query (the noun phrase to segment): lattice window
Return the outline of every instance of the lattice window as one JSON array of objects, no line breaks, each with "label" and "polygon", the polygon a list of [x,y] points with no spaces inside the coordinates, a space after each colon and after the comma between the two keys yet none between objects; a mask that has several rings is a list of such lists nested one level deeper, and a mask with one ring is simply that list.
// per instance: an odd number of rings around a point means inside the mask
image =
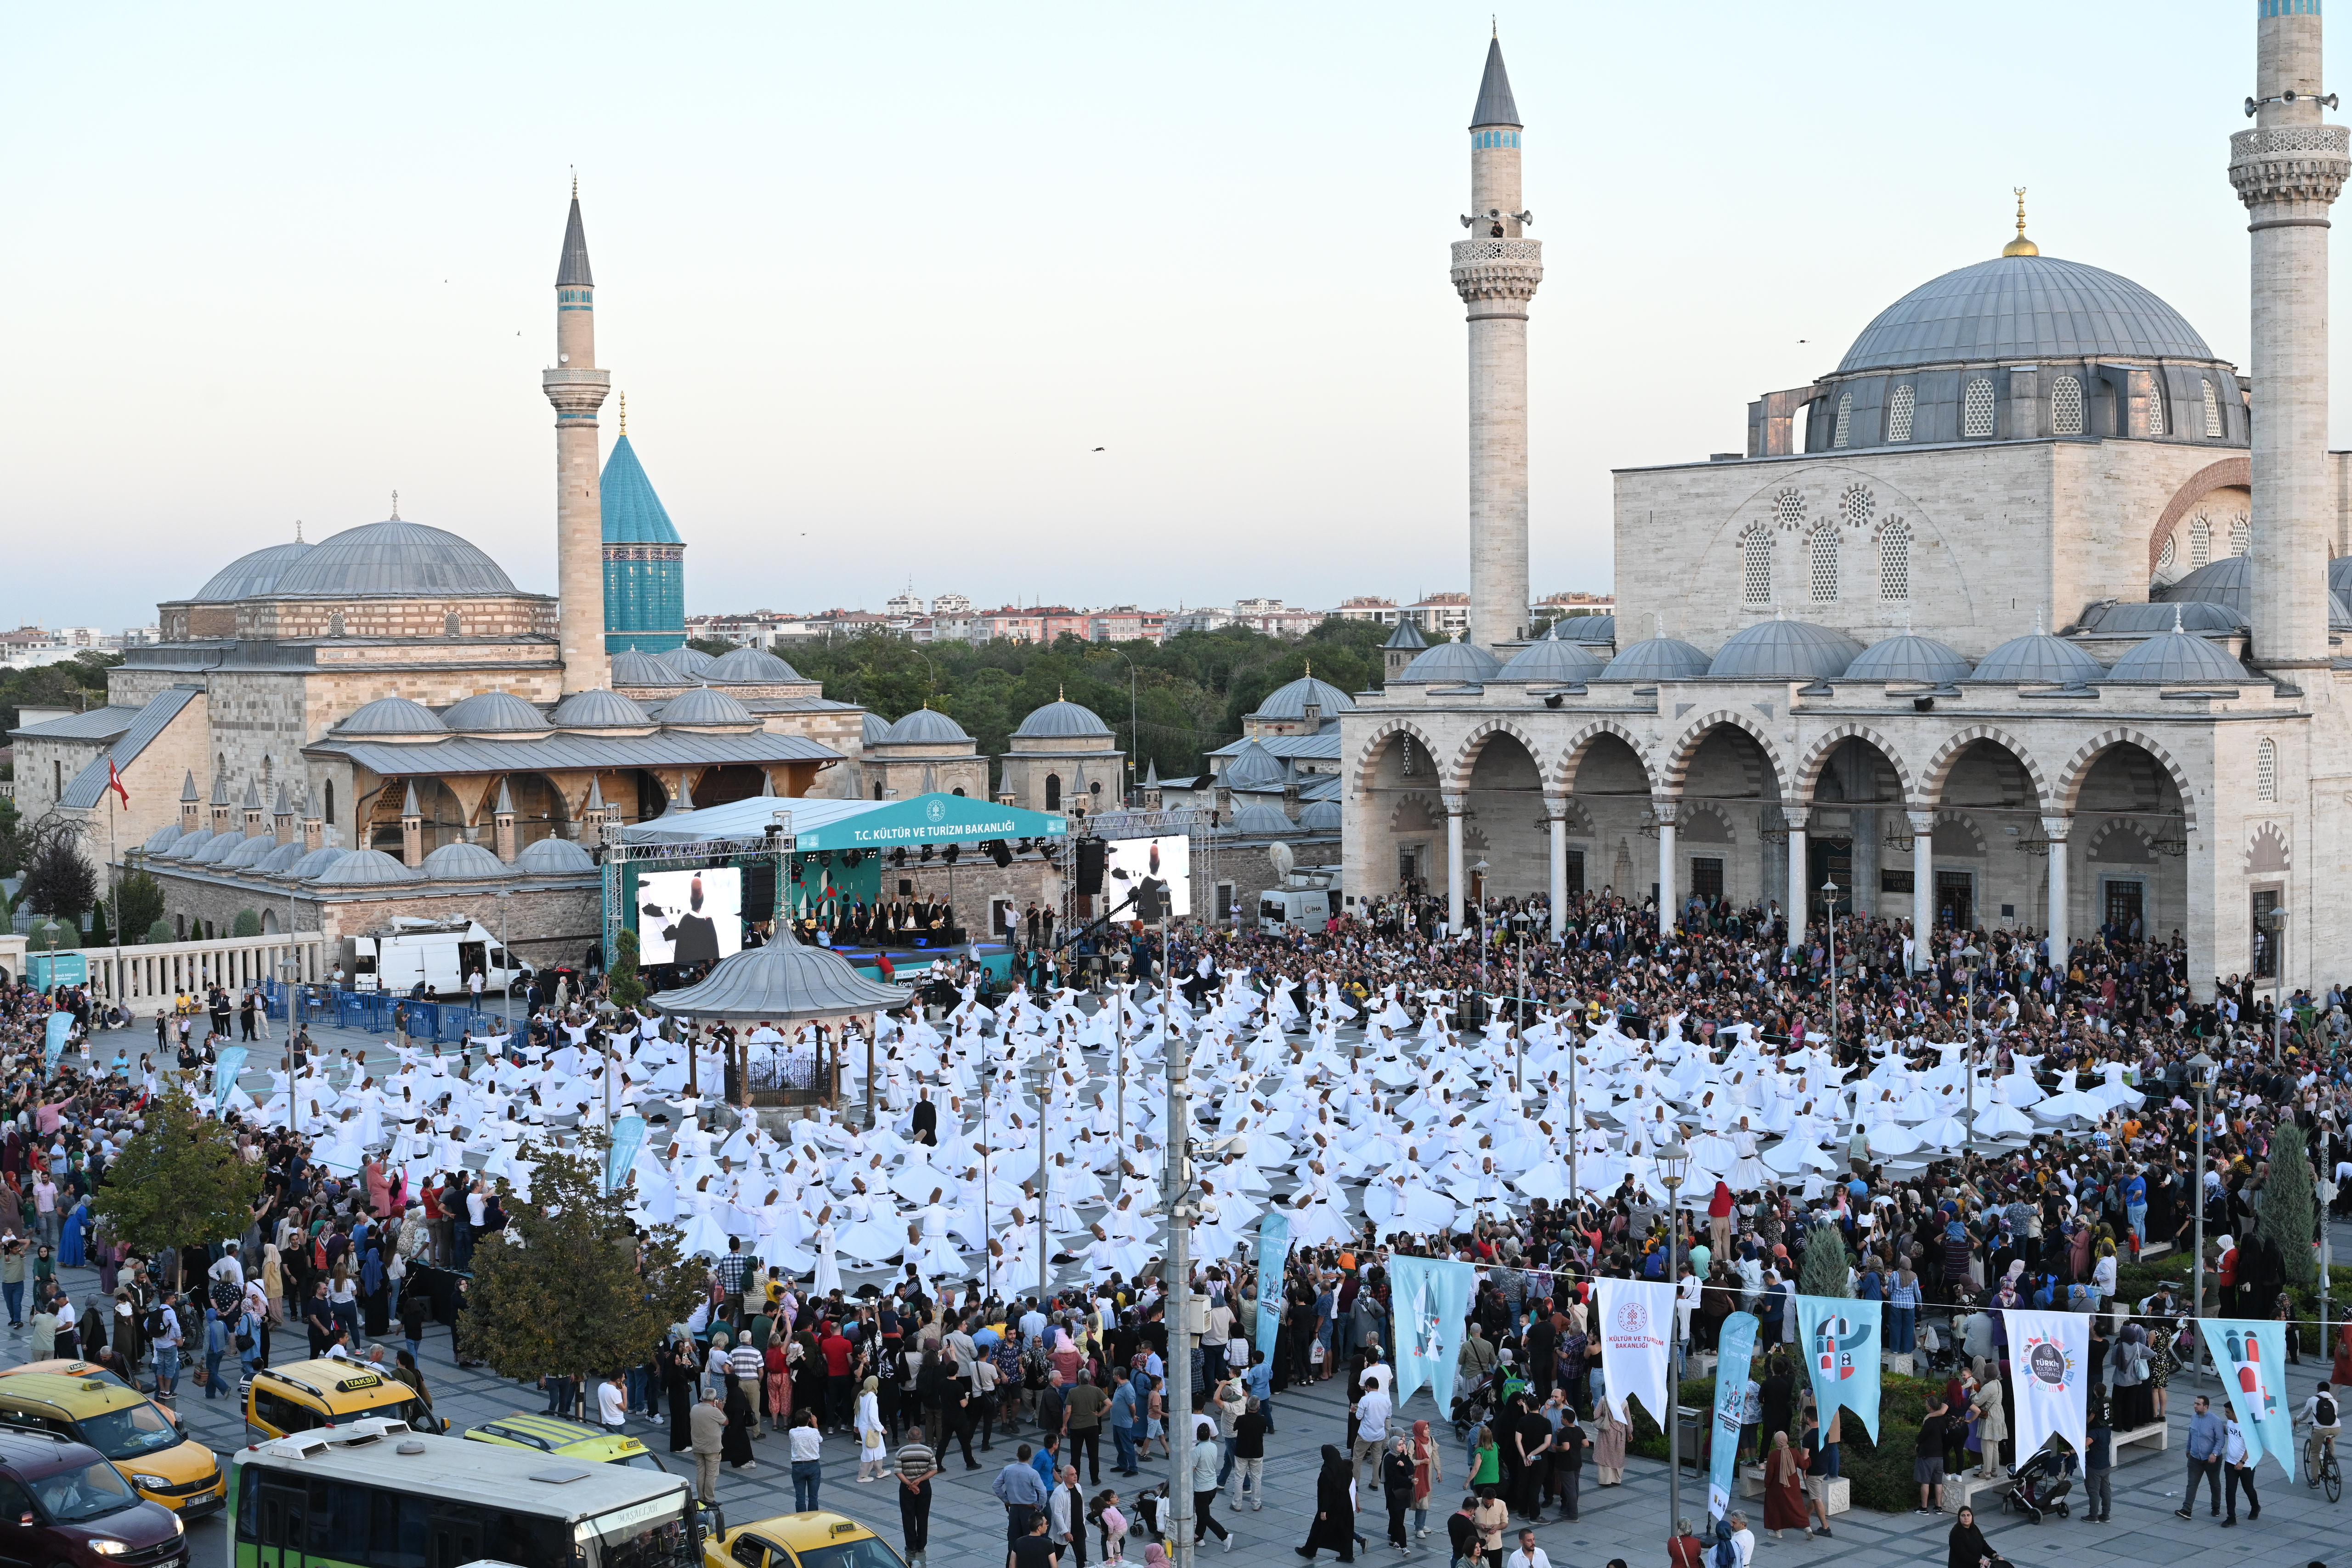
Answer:
[{"label": "lattice window", "polygon": [[1792,529],[1801,525],[1804,517],[1804,505],[1801,494],[1793,488],[1778,493],[1773,503],[1774,519],[1781,528]]},{"label": "lattice window", "polygon": [[1906,601],[1910,596],[1909,572],[1910,569],[1911,540],[1906,523],[1898,517],[1889,518],[1879,536],[1879,577],[1881,600],[1890,601]]},{"label": "lattice window", "polygon": [[2210,563],[2210,558],[2212,525],[2204,514],[2200,513],[2192,520],[2189,527],[2189,566],[2193,570]]},{"label": "lattice window", "polygon": [[2202,382],[2202,396],[2206,436],[2210,439],[2220,439],[2224,433],[2221,411],[2215,385],[2210,379]]},{"label": "lattice window", "polygon": [[1907,442],[1911,437],[1916,399],[1915,390],[1909,383],[1895,388],[1889,405],[1887,439],[1891,442]]},{"label": "lattice window", "polygon": [[1964,436],[1970,438],[1990,437],[1994,429],[1994,397],[1992,385],[1990,380],[1980,378],[1969,382],[1964,392]]},{"label": "lattice window", "polygon": [[2076,436],[2083,434],[2084,428],[2084,410],[2082,384],[2076,377],[2061,375],[2053,384],[2052,401],[2053,433],[2057,435]]},{"label": "lattice window", "polygon": [[1874,515],[1874,497],[1867,486],[1858,484],[1848,486],[1842,494],[1840,500],[1841,510],[1847,524],[1857,528],[1867,528]]},{"label": "lattice window", "polygon": [[1750,606],[1763,606],[1772,603],[1772,560],[1770,534],[1762,525],[1753,525],[1746,531],[1740,541],[1743,602]]},{"label": "lattice window", "polygon": [[2256,785],[2258,801],[2275,802],[2278,798],[2277,762],[2277,748],[2274,741],[2265,737],[2258,745],[2256,759]]},{"label": "lattice window", "polygon": [[1848,447],[1851,431],[1853,399],[1851,392],[1841,394],[1837,406],[1833,436],[1833,447],[1843,449]]},{"label": "lattice window", "polygon": [[2251,531],[2249,519],[2243,514],[2231,517],[2229,526],[2229,553],[2232,556],[2242,556],[2249,553]]},{"label": "lattice window", "polygon": [[2167,433],[2167,422],[2162,382],[2152,377],[2150,381],[2147,405],[2147,435],[2152,438],[2162,438]]},{"label": "lattice window", "polygon": [[2165,541],[2159,555],[2158,565],[2159,570],[2169,570],[2174,564],[2176,558],[2177,536],[2168,536]]},{"label": "lattice window", "polygon": [[1809,554],[1811,595],[1814,601],[1830,601],[1837,599],[1839,585],[1839,533],[1833,526],[1824,525],[1816,529],[1811,538]]}]

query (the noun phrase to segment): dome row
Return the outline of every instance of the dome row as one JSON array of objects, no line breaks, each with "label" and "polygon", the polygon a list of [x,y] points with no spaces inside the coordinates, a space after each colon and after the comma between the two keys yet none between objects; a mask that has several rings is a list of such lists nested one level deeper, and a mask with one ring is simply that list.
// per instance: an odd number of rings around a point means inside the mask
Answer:
[{"label": "dome row", "polygon": [[160,830],[146,841],[145,851],[156,858],[233,871],[247,870],[303,883],[341,886],[424,881],[478,881],[517,874],[528,876],[576,875],[594,871],[593,859],[579,844],[561,838],[543,838],[522,849],[511,869],[482,844],[457,841],[433,851],[415,870],[381,851],[326,847],[306,852],[299,841],[281,844],[267,834],[247,838],[233,832],[214,834],[202,829],[184,833],[174,826]]},{"label": "dome row", "polygon": [[657,725],[671,727],[739,727],[757,725],[760,719],[737,697],[707,685],[695,685],[651,710],[614,692],[599,689],[575,693],[560,703],[551,717],[514,694],[494,691],[468,696],[438,714],[414,698],[387,696],[362,706],[334,728],[341,738],[412,738],[459,734],[505,736],[542,735],[559,731],[646,729]]}]

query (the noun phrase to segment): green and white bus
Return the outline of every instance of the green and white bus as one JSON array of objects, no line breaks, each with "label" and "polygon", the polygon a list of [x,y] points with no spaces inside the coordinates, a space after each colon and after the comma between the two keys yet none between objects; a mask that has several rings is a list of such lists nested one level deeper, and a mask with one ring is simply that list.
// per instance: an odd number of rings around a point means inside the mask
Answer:
[{"label": "green and white bus", "polygon": [[414,1433],[403,1422],[373,1418],[304,1431],[252,1446],[235,1456],[228,1500],[236,1568],[461,1568],[486,1559],[540,1568],[699,1568],[702,1523],[685,1479],[631,1467],[580,1463],[556,1456]]}]

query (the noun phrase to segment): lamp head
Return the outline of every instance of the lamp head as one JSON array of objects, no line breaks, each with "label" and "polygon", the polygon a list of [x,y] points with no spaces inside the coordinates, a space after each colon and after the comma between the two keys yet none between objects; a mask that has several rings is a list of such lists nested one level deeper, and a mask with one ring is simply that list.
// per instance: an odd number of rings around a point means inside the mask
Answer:
[{"label": "lamp head", "polygon": [[1691,1151],[1677,1139],[1655,1151],[1654,1160],[1663,1182],[1671,1191],[1678,1188],[1686,1178],[1691,1160]]},{"label": "lamp head", "polygon": [[2188,1065],[2192,1068],[2200,1085],[2208,1080],[2216,1063],[2207,1053],[2201,1050],[2189,1060]]}]

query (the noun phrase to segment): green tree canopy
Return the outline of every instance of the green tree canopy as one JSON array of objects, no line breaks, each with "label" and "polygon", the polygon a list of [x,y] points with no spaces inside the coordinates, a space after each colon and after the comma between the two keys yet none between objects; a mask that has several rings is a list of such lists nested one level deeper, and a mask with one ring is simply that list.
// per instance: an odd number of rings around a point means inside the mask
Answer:
[{"label": "green tree canopy", "polygon": [[644,1363],[672,1323],[683,1320],[703,1291],[704,1270],[681,1256],[681,1234],[675,1226],[657,1227],[641,1236],[630,1218],[630,1193],[602,1191],[605,1141],[599,1137],[577,1153],[528,1145],[525,1157],[537,1159],[528,1200],[519,1199],[502,1178],[499,1190],[509,1222],[503,1235],[486,1237],[475,1250],[466,1320],[468,1347],[507,1378],[598,1375]]},{"label": "green tree canopy", "polygon": [[167,936],[160,940],[169,940],[169,927],[165,921],[165,897],[159,881],[144,870],[131,873],[121,879],[116,889],[117,917],[115,926],[130,940],[155,940],[152,931],[157,925],[164,924]]},{"label": "green tree canopy", "polygon": [[185,1092],[174,1088],[148,1105],[142,1130],[133,1136],[110,1168],[96,1197],[96,1207],[117,1236],[142,1253],[152,1254],[164,1247],[203,1246],[242,1235],[252,1220],[251,1208],[262,1187],[263,1167],[239,1157],[233,1134],[218,1121],[204,1116]]},{"label": "green tree canopy", "polygon": [[2255,1223],[2255,1232],[2277,1245],[2286,1280],[2291,1284],[2309,1289],[2316,1282],[2315,1251],[2317,1218],[2313,1172],[2304,1130],[2290,1120],[2282,1122],[2272,1140],[2267,1179],[2263,1188]]},{"label": "green tree canopy", "polygon": [[75,922],[97,902],[98,888],[94,871],[79,848],[79,833],[61,822],[52,830],[41,831],[52,820],[46,817],[26,831],[38,835],[28,842],[20,897],[32,909]]},{"label": "green tree canopy", "polygon": [[240,908],[233,919],[232,935],[236,937],[252,937],[263,935],[263,921],[259,913],[249,907]]},{"label": "green tree canopy", "polygon": [[1849,1280],[1850,1259],[1842,1232],[1835,1224],[1822,1223],[1812,1227],[1806,1241],[1799,1270],[1798,1290],[1801,1294],[1850,1299],[1852,1291]]},{"label": "green tree canopy", "polygon": [[609,995],[615,1005],[624,1009],[634,1009],[643,1001],[646,993],[638,961],[639,946],[637,932],[625,925],[618,934],[615,952],[606,976]]}]

